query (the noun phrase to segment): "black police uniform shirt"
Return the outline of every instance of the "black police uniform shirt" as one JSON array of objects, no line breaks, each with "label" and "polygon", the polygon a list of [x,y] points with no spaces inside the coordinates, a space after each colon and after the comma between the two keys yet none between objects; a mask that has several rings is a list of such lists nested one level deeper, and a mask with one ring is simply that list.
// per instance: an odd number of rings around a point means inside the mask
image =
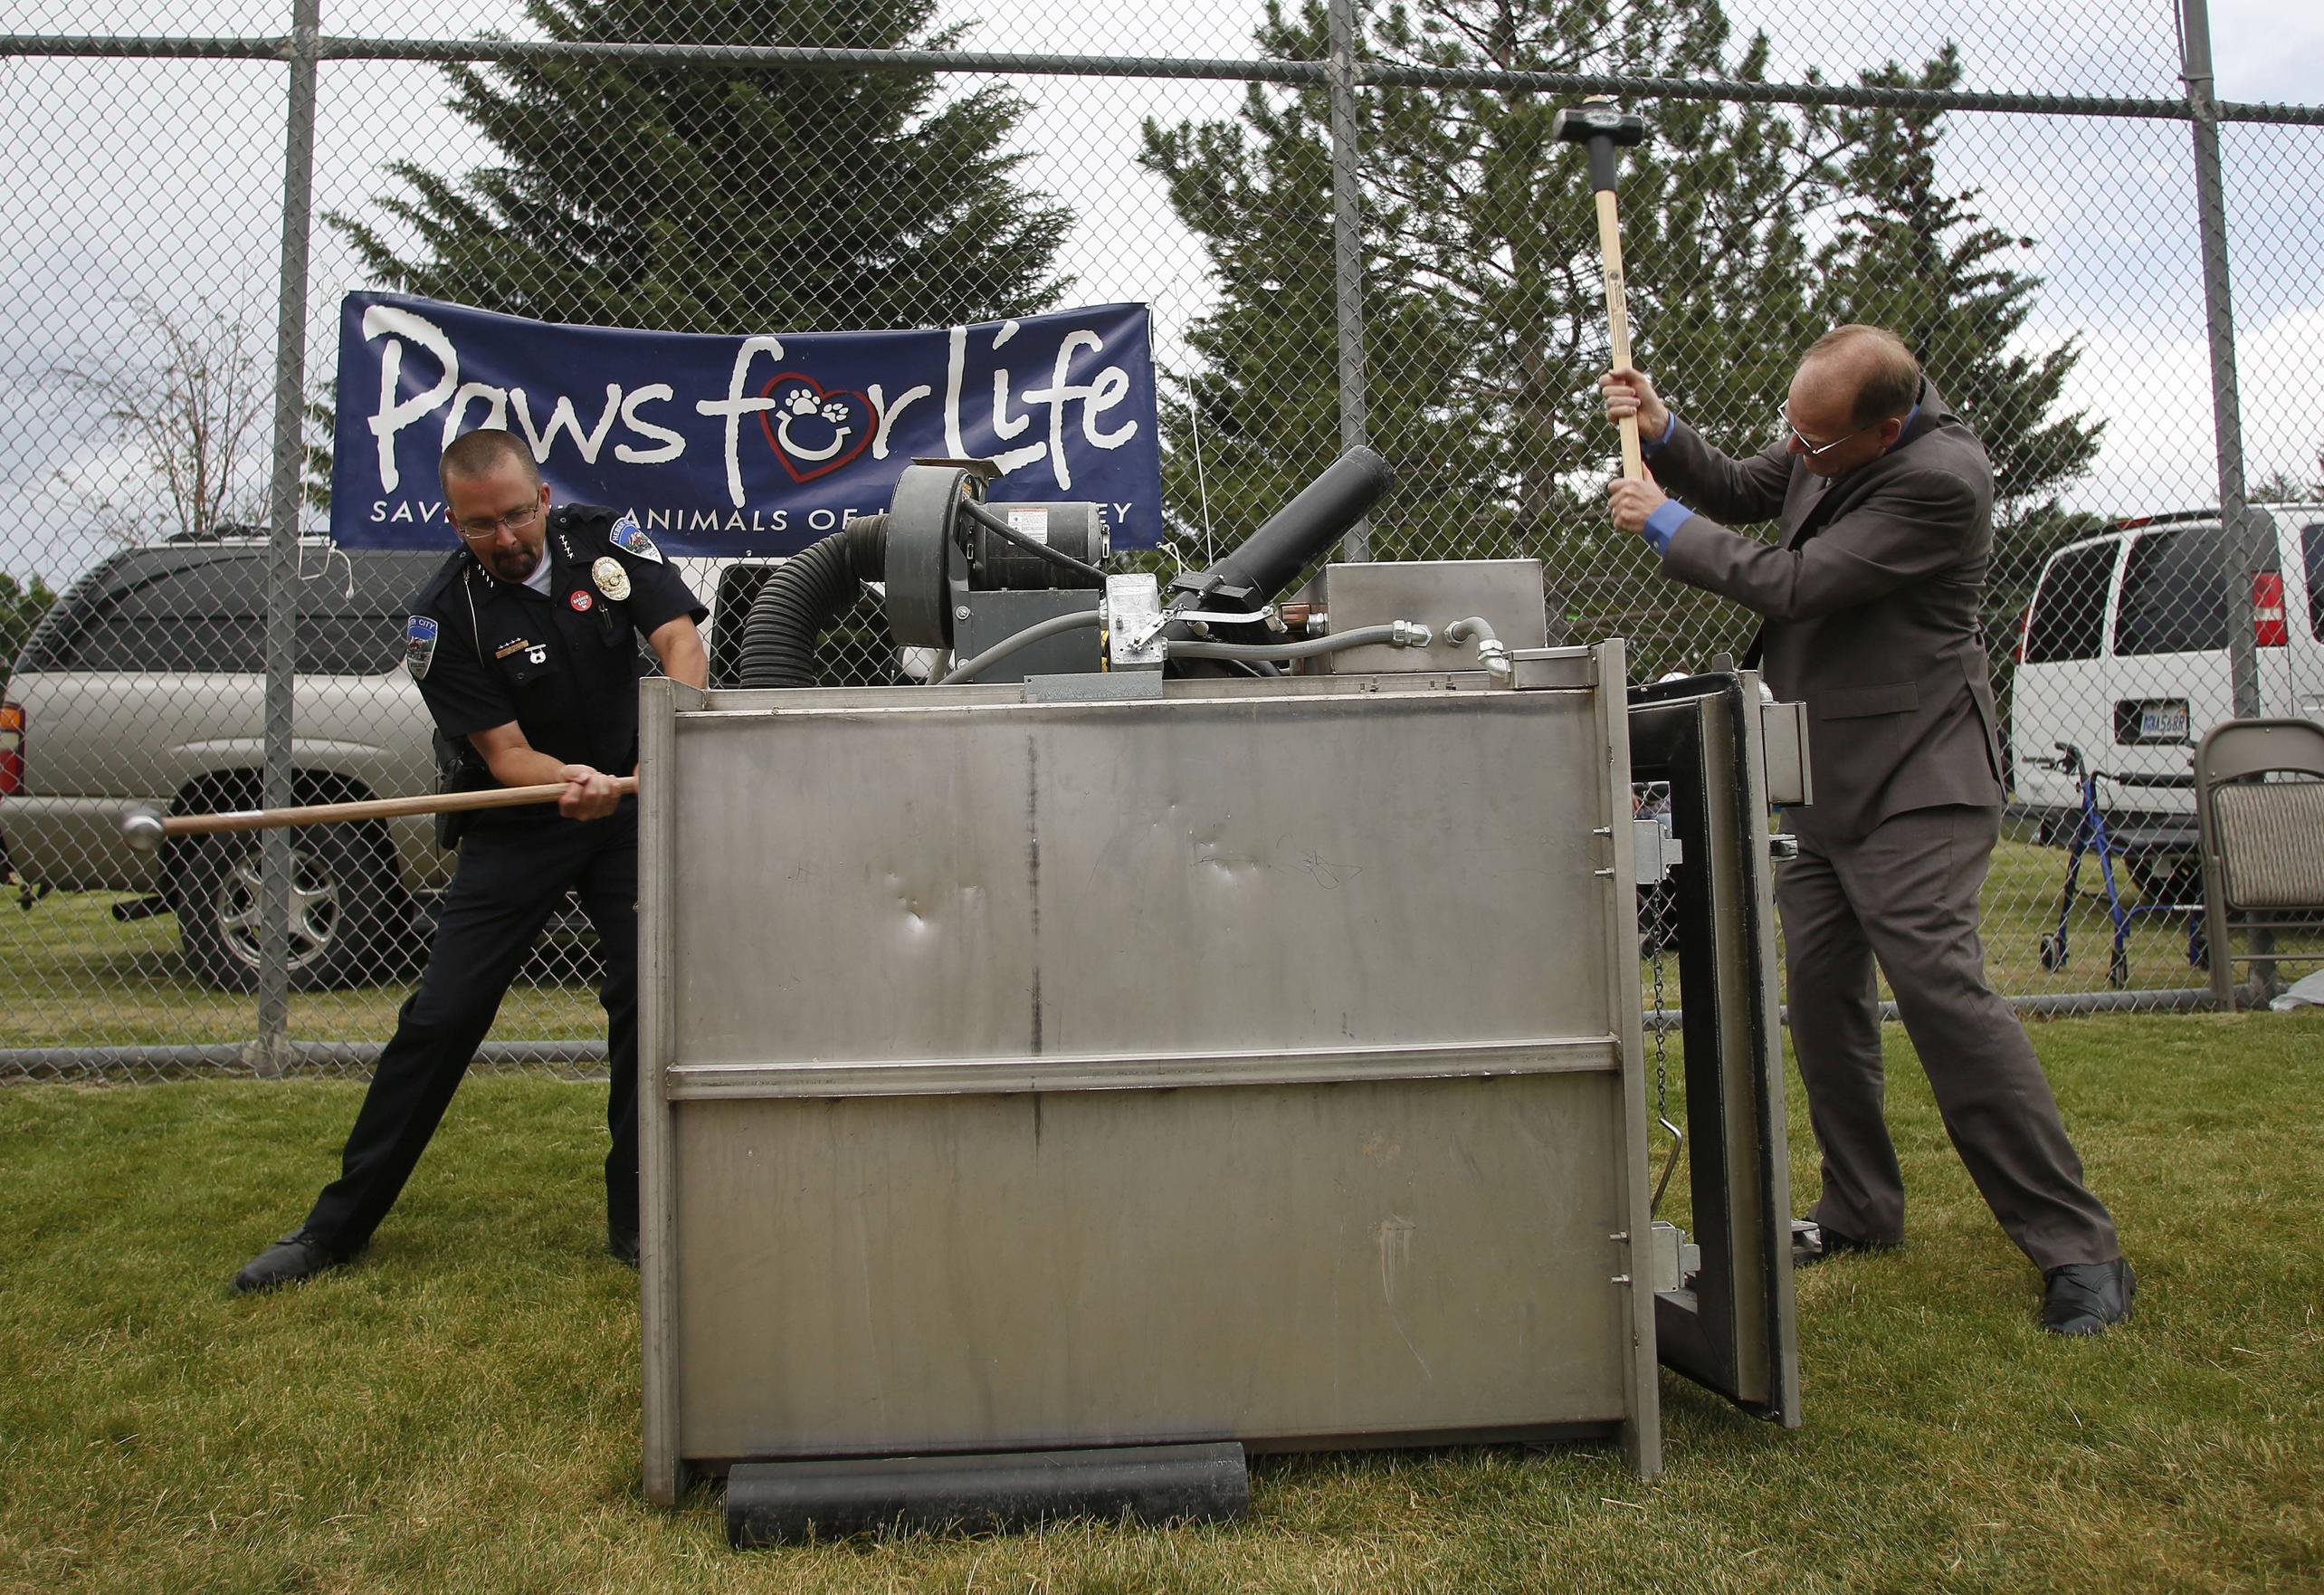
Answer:
[{"label": "black police uniform shirt", "polygon": [[[633,518],[598,506],[567,505],[551,510],[544,533],[543,554],[550,573],[547,595],[493,578],[466,548],[455,551],[413,598],[406,627],[405,660],[441,731],[460,745],[471,734],[515,721],[530,747],[563,762],[585,764],[612,776],[630,773],[636,761],[636,681],[650,671],[637,641],[682,615],[700,622],[709,613]],[[522,824],[538,817],[515,810],[481,812],[473,818]]]}]

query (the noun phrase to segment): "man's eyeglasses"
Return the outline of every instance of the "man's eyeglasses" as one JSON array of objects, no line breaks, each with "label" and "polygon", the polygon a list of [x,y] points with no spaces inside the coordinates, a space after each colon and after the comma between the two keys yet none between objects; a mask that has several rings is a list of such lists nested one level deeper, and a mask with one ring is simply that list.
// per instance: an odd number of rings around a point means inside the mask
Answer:
[{"label": "man's eyeglasses", "polygon": [[1820,444],[1811,443],[1791,425],[1787,412],[1779,413],[1779,441],[1796,447],[1801,455],[1809,460],[1819,460],[1858,436],[1877,429],[1881,423],[1858,428],[1840,438]]},{"label": "man's eyeglasses", "polygon": [[520,533],[529,527],[541,512],[539,503],[536,502],[524,508],[496,518],[481,518],[454,523],[455,529],[462,538],[471,540],[489,540],[504,530],[513,533]]}]

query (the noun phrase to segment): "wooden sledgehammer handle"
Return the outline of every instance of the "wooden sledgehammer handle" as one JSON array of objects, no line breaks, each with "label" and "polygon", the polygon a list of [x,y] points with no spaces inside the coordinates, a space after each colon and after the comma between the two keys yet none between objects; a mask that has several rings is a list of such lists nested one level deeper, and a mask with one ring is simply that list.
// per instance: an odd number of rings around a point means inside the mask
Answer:
[{"label": "wooden sledgehammer handle", "polygon": [[[159,822],[163,836],[189,836],[519,807],[557,801],[567,788],[564,782],[500,788],[467,792],[311,805],[272,809],[243,810],[165,817]],[[624,795],[637,791],[636,776],[617,777],[613,785]]]},{"label": "wooden sledgehammer handle", "polygon": [[[1630,368],[1632,360],[1626,314],[1626,291],[1614,193],[1610,189],[1600,189],[1594,193],[1603,262],[1605,292],[1610,325],[1610,351],[1614,369]],[[1627,415],[1618,423],[1624,478],[1642,481],[1643,473],[1636,418]]]}]

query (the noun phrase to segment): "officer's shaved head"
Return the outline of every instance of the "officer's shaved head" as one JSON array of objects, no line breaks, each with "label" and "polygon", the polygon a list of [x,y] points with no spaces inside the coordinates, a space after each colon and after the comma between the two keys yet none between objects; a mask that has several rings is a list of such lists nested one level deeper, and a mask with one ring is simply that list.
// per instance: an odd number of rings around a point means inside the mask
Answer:
[{"label": "officer's shaved head", "polygon": [[1900,336],[1885,329],[1865,324],[1845,324],[1833,329],[1811,346],[1800,361],[1798,380],[1848,394],[1851,425],[1867,428],[1892,417],[1903,417],[1919,399],[1923,376],[1919,361]]},{"label": "officer's shaved head", "polygon": [[540,479],[537,462],[526,443],[511,432],[498,428],[480,428],[460,436],[443,450],[440,462],[440,481],[448,497],[451,479],[474,480],[495,472],[505,461],[519,461],[528,477],[537,487]]}]

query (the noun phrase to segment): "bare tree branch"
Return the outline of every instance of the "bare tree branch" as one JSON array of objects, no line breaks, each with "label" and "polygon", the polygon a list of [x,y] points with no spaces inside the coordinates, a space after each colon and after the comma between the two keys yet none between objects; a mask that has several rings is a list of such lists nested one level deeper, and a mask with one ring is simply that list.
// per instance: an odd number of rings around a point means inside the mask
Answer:
[{"label": "bare tree branch", "polygon": [[132,537],[157,522],[188,539],[208,539],[227,522],[262,521],[260,447],[263,441],[270,396],[253,330],[243,317],[221,317],[203,302],[189,318],[143,298],[128,301],[149,342],[150,357],[140,364],[60,366],[47,373],[50,382],[97,403],[116,440],[137,456],[159,495],[148,504],[118,501],[118,486],[60,469],[56,478],[89,503],[119,537]]}]

